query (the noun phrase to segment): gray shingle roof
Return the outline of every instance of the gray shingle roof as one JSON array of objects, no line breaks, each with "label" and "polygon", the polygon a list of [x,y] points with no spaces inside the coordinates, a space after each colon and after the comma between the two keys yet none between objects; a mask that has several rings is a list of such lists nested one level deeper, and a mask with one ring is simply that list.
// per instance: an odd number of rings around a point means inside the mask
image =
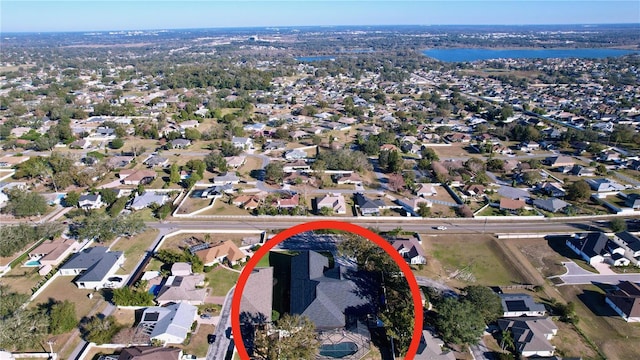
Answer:
[{"label": "gray shingle roof", "polygon": [[109,271],[124,253],[121,251],[111,252],[105,247],[93,247],[84,250],[76,254],[60,268],[61,270],[70,269],[80,269],[84,271],[75,282],[102,281]]}]

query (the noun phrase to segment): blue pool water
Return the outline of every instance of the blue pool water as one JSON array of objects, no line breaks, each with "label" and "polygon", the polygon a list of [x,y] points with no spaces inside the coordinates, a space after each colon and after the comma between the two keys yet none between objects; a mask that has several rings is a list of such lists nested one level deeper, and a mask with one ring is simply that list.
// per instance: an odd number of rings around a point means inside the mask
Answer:
[{"label": "blue pool water", "polygon": [[29,267],[36,267],[41,265],[40,261],[38,260],[30,260],[25,263],[24,266]]},{"label": "blue pool water", "polygon": [[320,350],[320,355],[326,356],[334,358],[340,358],[348,356],[353,354],[357,352],[358,348],[357,344],[350,342],[343,342],[336,344],[325,344],[321,345]]},{"label": "blue pool water", "polygon": [[154,294],[152,295],[157,296],[161,288],[161,286],[159,285],[152,285],[148,292],[151,294]]}]

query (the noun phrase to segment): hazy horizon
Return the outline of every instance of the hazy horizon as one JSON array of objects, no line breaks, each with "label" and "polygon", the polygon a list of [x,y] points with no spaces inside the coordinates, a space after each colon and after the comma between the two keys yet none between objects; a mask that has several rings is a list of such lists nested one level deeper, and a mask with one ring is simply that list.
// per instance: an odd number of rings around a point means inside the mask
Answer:
[{"label": "hazy horizon", "polygon": [[0,4],[0,31],[4,33],[135,31],[283,27],[384,26],[456,26],[597,25],[640,24],[640,1],[576,1],[514,0],[483,1],[471,0],[460,1],[456,0],[444,1],[434,0],[394,1],[366,0],[350,1],[315,0],[283,1],[228,1],[224,0],[176,1],[172,0],[160,1],[143,0],[133,1],[110,0],[60,1],[3,0]]}]

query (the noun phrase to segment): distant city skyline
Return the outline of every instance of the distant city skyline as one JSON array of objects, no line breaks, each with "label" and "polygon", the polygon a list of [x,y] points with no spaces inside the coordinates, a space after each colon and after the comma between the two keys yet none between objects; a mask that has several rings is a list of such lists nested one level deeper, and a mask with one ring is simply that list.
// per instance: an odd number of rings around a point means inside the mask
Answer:
[{"label": "distant city skyline", "polygon": [[502,0],[496,1],[469,0],[465,1],[451,0],[375,1],[367,0],[345,1],[317,0],[263,1],[248,1],[202,0],[198,1],[150,0],[127,1],[117,0],[50,1],[12,0],[1,0],[0,5],[0,32],[104,31],[242,27],[374,25],[531,25],[640,23],[640,0],[605,1]]}]

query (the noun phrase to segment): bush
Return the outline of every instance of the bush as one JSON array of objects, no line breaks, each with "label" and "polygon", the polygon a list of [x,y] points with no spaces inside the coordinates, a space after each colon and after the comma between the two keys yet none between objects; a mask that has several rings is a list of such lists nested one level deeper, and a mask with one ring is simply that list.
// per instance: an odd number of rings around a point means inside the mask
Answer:
[{"label": "bush", "polygon": [[113,291],[113,301],[115,305],[120,306],[152,306],[154,296],[150,293],[144,290],[145,289],[138,290],[127,287],[115,289]]}]

